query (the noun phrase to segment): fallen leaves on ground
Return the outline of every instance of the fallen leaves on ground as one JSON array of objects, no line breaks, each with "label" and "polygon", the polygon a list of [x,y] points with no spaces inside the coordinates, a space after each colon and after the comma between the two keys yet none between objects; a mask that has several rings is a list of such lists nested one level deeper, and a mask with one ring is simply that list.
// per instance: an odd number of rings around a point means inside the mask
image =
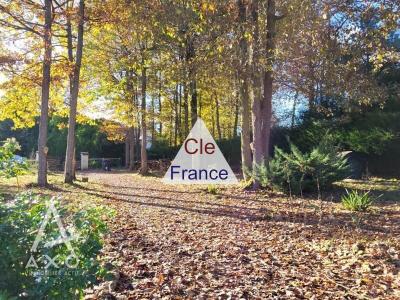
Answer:
[{"label": "fallen leaves on ground", "polygon": [[106,241],[102,259],[113,267],[115,276],[113,281],[102,283],[87,291],[86,299],[320,299],[400,299],[400,240],[400,216],[399,203],[363,216],[355,223],[353,215],[340,209],[340,205],[336,203],[306,199],[288,199],[282,195],[244,191],[233,188],[219,188],[217,195],[208,194],[205,188],[165,185],[157,178],[115,172],[117,173],[88,173],[90,183],[74,189],[69,196],[78,195],[81,202],[96,197],[116,210],[117,215],[110,223],[111,232]]}]

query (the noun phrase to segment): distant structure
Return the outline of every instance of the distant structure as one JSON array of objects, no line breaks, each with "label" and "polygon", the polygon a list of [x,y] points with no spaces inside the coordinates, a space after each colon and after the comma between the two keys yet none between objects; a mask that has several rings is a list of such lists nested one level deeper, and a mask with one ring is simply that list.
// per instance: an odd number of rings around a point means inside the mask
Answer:
[{"label": "distant structure", "polygon": [[81,170],[87,170],[89,166],[89,153],[87,152],[81,152]]}]

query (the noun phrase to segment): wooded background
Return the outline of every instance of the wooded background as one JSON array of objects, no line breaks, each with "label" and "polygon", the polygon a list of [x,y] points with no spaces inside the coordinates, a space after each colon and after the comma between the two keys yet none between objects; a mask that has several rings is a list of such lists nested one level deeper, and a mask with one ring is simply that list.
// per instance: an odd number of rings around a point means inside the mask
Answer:
[{"label": "wooded background", "polygon": [[[65,156],[65,181],[73,181],[72,159],[80,151],[88,151],[97,156],[126,156],[128,167],[133,168],[135,161],[141,159],[141,173],[147,173],[147,158],[172,157],[198,117],[203,119],[231,163],[250,170],[270,157],[274,145],[287,148],[286,135],[303,151],[308,151],[329,133],[341,150],[355,151],[367,157],[373,172],[394,175],[399,169],[400,145],[399,60],[400,38],[398,1],[341,1],[337,0],[317,1],[201,0],[127,1],[51,0],[37,1],[27,0],[9,1],[1,0],[0,5],[0,107],[0,141],[10,136],[18,136],[25,156],[39,149],[39,184],[46,184],[46,155]],[[139,143],[142,135],[153,143],[150,150]],[[111,142],[127,144],[113,147]]]}]

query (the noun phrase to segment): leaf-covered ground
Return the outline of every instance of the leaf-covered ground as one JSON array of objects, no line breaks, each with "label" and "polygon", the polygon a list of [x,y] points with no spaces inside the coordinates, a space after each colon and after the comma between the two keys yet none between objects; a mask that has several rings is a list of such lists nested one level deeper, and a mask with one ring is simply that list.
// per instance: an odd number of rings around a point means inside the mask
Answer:
[{"label": "leaf-covered ground", "polygon": [[114,266],[115,280],[104,282],[87,291],[86,299],[327,299],[400,299],[400,202],[385,202],[375,207],[367,214],[353,215],[341,209],[340,204],[329,201],[319,201],[311,199],[290,199],[278,194],[248,192],[233,188],[219,189],[216,195],[208,193],[206,188],[164,185],[157,177],[143,177],[126,173],[88,173],[89,183],[79,183],[71,187],[61,185],[57,191],[64,191],[67,198],[79,201],[94,201],[98,199],[116,209],[118,215],[110,222],[111,230],[103,254],[103,260]]},{"label": "leaf-covered ground", "polygon": [[198,298],[202,299],[255,298],[315,298],[393,298],[400,297],[400,262],[399,251],[400,215],[399,206],[391,205],[374,209],[368,216],[353,217],[334,203],[311,200],[295,200],[276,195],[245,192],[238,189],[221,189],[214,195],[207,193],[206,189],[170,186],[162,184],[158,178],[121,174],[89,174],[91,183],[83,192],[100,196],[117,209],[118,214],[112,227],[113,232],[105,251],[105,260],[117,266],[119,280],[110,288],[110,294],[133,298]]}]

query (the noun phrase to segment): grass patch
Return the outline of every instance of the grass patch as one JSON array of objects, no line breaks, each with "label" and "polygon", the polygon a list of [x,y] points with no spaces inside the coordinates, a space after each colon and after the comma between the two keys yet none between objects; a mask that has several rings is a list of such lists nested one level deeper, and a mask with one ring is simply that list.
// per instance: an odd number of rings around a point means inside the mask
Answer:
[{"label": "grass patch", "polygon": [[384,201],[396,202],[400,202],[400,179],[387,179],[374,177],[367,180],[363,180],[347,179],[336,183],[335,185],[341,188],[352,190],[356,190],[362,192],[370,191],[370,195],[373,197],[379,197],[379,202]]}]

